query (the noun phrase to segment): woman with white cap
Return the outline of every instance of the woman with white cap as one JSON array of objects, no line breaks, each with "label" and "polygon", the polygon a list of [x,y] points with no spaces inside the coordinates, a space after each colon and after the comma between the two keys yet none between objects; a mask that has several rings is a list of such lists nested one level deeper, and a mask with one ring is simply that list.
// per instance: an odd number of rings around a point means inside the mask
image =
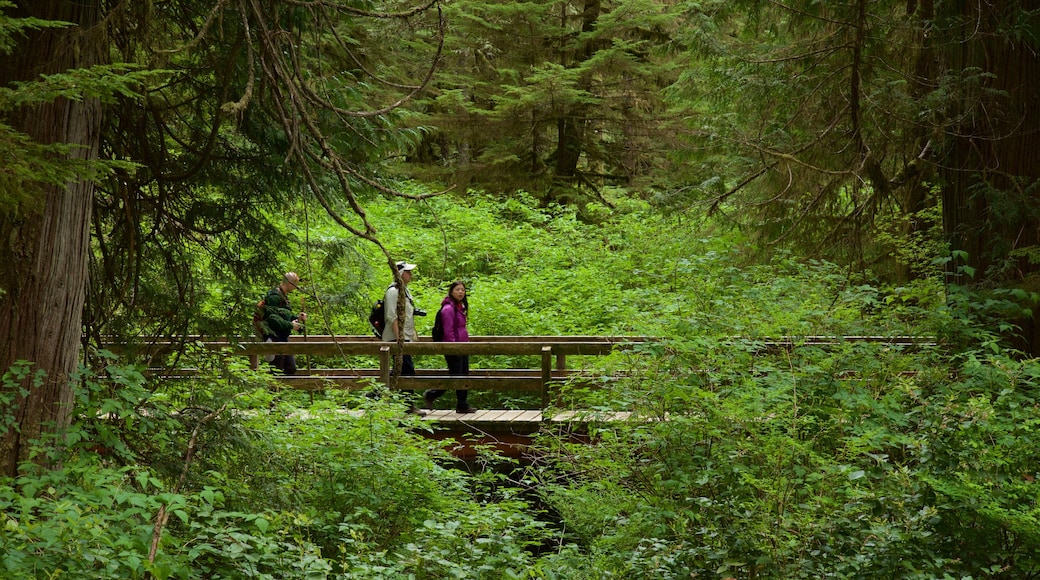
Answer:
[{"label": "woman with white cap", "polygon": [[[408,285],[412,279],[412,272],[417,266],[406,261],[400,261],[394,264],[400,275],[405,296],[404,307],[403,326],[399,325],[398,316],[398,298],[400,294],[396,282],[387,289],[384,295],[385,322],[382,337],[382,341],[397,342],[402,335],[405,342],[417,340],[414,318],[415,315],[425,315],[424,311],[416,309]],[[416,374],[411,354],[403,354],[401,369],[395,368],[391,371],[400,376],[412,376]],[[420,410],[414,401],[414,390],[402,390],[408,398],[408,405],[407,412],[421,416],[425,415],[424,411]]]}]

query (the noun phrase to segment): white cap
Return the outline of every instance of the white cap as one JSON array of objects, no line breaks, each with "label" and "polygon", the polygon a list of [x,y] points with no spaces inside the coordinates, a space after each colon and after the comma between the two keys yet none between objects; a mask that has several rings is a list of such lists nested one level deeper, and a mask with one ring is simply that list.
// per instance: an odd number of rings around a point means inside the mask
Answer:
[{"label": "white cap", "polygon": [[400,271],[408,271],[412,270],[416,268],[416,264],[409,263],[405,261],[400,261],[396,263],[396,268]]}]

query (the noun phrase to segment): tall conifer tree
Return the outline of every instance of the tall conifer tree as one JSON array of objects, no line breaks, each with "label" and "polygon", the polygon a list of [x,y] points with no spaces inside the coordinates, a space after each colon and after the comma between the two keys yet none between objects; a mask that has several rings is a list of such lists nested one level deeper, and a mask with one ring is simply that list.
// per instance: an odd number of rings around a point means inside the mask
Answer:
[{"label": "tall conifer tree", "polygon": [[677,74],[664,51],[674,23],[674,5],[642,0],[557,2],[458,2],[450,6],[450,51],[417,121],[431,129],[412,159],[417,173],[465,186],[470,184],[494,191],[536,190],[546,202],[611,185],[645,185],[673,135],[660,93]]},{"label": "tall conifer tree", "polygon": [[[185,332],[190,321],[202,327],[199,287],[215,279],[198,268],[197,254],[209,252],[213,269],[231,280],[269,275],[281,266],[268,259],[278,236],[266,235],[267,211],[282,211],[289,186],[317,201],[348,232],[378,245],[393,263],[360,205],[359,189],[399,194],[367,168],[374,159],[400,148],[404,141],[388,128],[387,115],[420,92],[436,67],[443,27],[436,0],[402,7],[387,3],[376,8],[337,1],[301,5],[295,2],[75,2],[43,0],[19,3],[8,15],[72,23],[72,27],[29,29],[0,63],[0,86],[6,89],[48,73],[71,74],[113,58],[163,72],[166,81],[141,87],[144,99],[128,98],[102,113],[101,102],[74,93],[40,106],[5,108],[5,121],[29,138],[23,145],[67,144],[72,158],[129,160],[108,179],[99,181],[97,210],[91,223],[95,186],[91,179],[27,179],[17,182],[39,188],[38,197],[5,190],[2,201],[15,210],[0,216],[0,237],[8,256],[0,285],[0,330],[4,337],[0,363],[5,370],[14,360],[26,359],[47,375],[42,387],[30,388],[29,379],[0,393],[16,420],[0,437],[0,461],[9,476],[29,454],[31,441],[50,430],[60,432],[69,419],[70,378],[80,352],[92,222],[95,255],[87,336],[102,328],[129,332]],[[411,51],[399,51],[403,43],[385,41],[404,31],[416,37]],[[233,322],[216,320],[206,331],[230,331]],[[256,237],[268,242],[253,251]]]}]

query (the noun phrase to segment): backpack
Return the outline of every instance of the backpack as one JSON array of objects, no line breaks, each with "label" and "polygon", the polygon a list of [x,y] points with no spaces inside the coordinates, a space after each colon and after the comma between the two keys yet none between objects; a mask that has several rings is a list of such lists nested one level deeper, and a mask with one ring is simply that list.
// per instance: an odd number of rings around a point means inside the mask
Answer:
[{"label": "backpack", "polygon": [[266,301],[266,296],[256,304],[252,319],[252,324],[258,335],[262,337],[266,334],[263,327],[263,323],[265,315]]},{"label": "backpack", "polygon": [[[373,330],[376,337],[381,338],[385,327],[385,303],[386,291],[384,291],[384,295],[375,302],[372,307],[368,318],[370,325]],[[387,291],[392,287],[396,287],[396,282],[387,287]]]},{"label": "backpack", "polygon": [[374,304],[371,309],[368,320],[375,334],[375,336],[381,338],[385,325],[385,310],[384,299],[380,297]]},{"label": "backpack", "polygon": [[443,304],[435,315],[433,326],[431,333],[432,341],[441,342],[444,340],[444,328],[442,320],[442,314],[444,306]]}]

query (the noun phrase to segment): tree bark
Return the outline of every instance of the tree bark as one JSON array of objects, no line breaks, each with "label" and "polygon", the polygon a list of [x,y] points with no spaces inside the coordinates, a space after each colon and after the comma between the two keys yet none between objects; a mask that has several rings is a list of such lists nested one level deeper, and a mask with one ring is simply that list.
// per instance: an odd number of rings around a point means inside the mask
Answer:
[{"label": "tree bark", "polygon": [[[979,77],[974,91],[966,91],[958,113],[963,122],[956,128],[942,169],[944,226],[952,248],[966,251],[969,264],[977,270],[973,279],[954,274],[954,281],[968,286],[984,281],[987,286],[1022,287],[1040,291],[1040,266],[1022,258],[1008,261],[1012,251],[1040,246],[1040,212],[1036,212],[1040,171],[1035,154],[1040,145],[1040,47],[1026,36],[1018,39],[1009,38],[1005,27],[1023,17],[1026,9],[1016,0],[973,1],[962,4],[962,37],[969,40],[953,46],[947,57],[952,70],[965,71],[977,70],[992,76]],[[1040,353],[1040,328],[1035,314],[1032,319],[1015,321],[1022,327],[1020,347],[1034,354]],[[1035,15],[1031,26],[1037,26]]]},{"label": "tree bark", "polygon": [[[36,204],[26,204],[0,219],[0,250],[4,256],[0,268],[0,366],[4,372],[17,360],[26,360],[47,374],[43,385],[29,390],[29,383],[0,386],[0,394],[13,396],[13,403],[0,411],[14,415],[15,427],[0,435],[0,474],[14,476],[20,462],[27,460],[31,442],[48,433],[62,432],[69,424],[72,399],[70,376],[77,366],[81,329],[81,319],[87,281],[90,219],[94,184],[85,181],[59,186],[42,185]],[[100,12],[100,0],[36,0],[22,3],[9,16],[28,16],[74,23],[67,28],[28,32],[11,55],[0,58],[0,86],[101,63],[105,52],[102,39],[95,36]],[[92,98],[80,101],[61,99],[45,105],[21,108],[7,115],[6,122],[43,144],[64,143],[79,145],[69,157],[97,158],[101,120],[101,104]]]},{"label": "tree bark", "polygon": [[[572,183],[578,172],[578,165],[585,147],[585,126],[587,122],[588,106],[581,102],[571,104],[557,121],[557,130],[558,140],[555,158],[554,177],[556,181],[566,184]],[[588,33],[594,30],[602,9],[601,0],[586,0],[582,14],[582,33]],[[590,59],[594,53],[595,48],[592,42],[586,42],[578,50],[571,63],[564,59],[564,65],[575,66]],[[591,85],[590,79],[582,78],[578,88],[589,92]]]}]

